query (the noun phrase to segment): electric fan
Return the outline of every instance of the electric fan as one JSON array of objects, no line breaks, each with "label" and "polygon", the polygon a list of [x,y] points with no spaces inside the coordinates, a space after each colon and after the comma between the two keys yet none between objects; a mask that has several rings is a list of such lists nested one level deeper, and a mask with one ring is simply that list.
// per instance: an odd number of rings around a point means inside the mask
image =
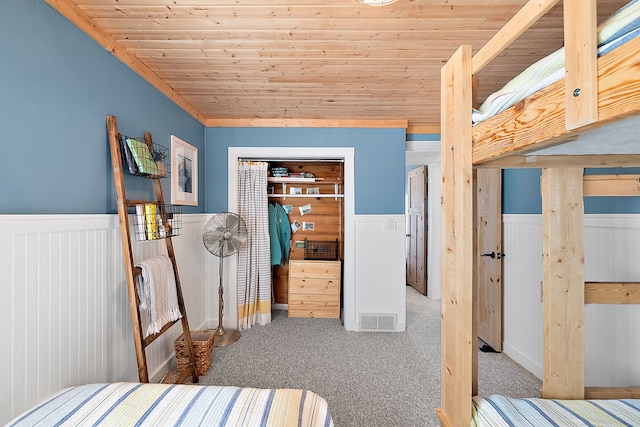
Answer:
[{"label": "electric fan", "polygon": [[232,330],[226,331],[223,326],[222,319],[224,306],[223,295],[223,270],[224,258],[229,256],[235,254],[247,239],[247,228],[245,222],[239,215],[229,212],[225,212],[214,215],[204,226],[203,241],[204,245],[209,252],[220,258],[219,263],[219,286],[218,290],[219,296],[218,326],[215,333],[214,346],[224,346],[236,342],[240,337],[240,332],[236,330]]}]

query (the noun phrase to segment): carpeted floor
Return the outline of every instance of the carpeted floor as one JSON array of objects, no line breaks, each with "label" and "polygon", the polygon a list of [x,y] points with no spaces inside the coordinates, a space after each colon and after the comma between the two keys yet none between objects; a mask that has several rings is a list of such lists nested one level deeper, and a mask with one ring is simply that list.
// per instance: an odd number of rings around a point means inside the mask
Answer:
[{"label": "carpeted floor", "polygon": [[[406,333],[380,333],[346,332],[338,319],[319,319],[287,318],[287,311],[273,311],[271,324],[244,329],[239,341],[227,347],[214,347],[211,367],[206,376],[200,378],[201,385],[228,385],[263,388],[299,388],[313,390],[328,401],[336,427],[369,427],[440,426],[433,409],[439,406],[440,350],[440,326],[439,303],[421,295],[411,287],[407,287],[407,312]],[[479,391],[482,396],[497,393],[517,397],[531,397],[539,395],[540,381],[503,354],[479,352]],[[170,381],[176,374],[170,372],[165,380]]]}]

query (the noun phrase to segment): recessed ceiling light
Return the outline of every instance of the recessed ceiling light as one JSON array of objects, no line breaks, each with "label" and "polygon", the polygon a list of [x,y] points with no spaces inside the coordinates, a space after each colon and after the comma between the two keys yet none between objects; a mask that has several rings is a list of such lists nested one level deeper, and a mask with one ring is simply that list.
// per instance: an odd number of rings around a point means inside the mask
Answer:
[{"label": "recessed ceiling light", "polygon": [[357,0],[360,2],[367,5],[372,6],[383,6],[388,5],[395,2],[397,0]]}]

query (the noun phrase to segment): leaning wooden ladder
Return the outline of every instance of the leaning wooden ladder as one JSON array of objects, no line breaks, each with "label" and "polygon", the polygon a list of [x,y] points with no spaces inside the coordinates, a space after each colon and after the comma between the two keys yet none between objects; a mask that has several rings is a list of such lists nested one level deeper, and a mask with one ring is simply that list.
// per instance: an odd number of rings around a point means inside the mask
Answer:
[{"label": "leaning wooden ladder", "polygon": [[[138,369],[139,381],[147,384],[149,380],[145,349],[178,321],[172,321],[163,326],[159,332],[146,337],[142,336],[142,328],[139,305],[139,298],[136,288],[136,277],[141,274],[141,269],[134,264],[131,242],[131,237],[128,214],[128,209],[137,205],[152,204],[159,206],[165,206],[160,177],[152,177],[156,195],[156,201],[127,200],[125,193],[123,163],[120,145],[120,135],[118,131],[115,116],[107,116],[107,126],[113,170],[122,245],[126,276],[130,309]],[[180,373],[177,382],[183,382],[191,374],[193,383],[198,382],[195,360],[190,332],[171,236],[162,239],[166,242],[167,254],[173,265],[179,309],[182,315],[181,321],[189,362],[188,368]],[[152,142],[151,134],[146,131],[144,138],[150,149]],[[166,211],[163,210],[161,215],[166,215]],[[161,218],[166,222],[168,218]]]}]

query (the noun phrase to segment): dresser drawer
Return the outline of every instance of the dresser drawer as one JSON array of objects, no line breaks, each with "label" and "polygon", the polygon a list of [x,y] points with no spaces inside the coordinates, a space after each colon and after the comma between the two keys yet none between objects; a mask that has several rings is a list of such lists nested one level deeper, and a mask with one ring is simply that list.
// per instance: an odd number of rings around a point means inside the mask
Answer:
[{"label": "dresser drawer", "polygon": [[288,303],[289,317],[340,318],[341,266],[341,261],[291,260],[289,266]]},{"label": "dresser drawer", "polygon": [[339,280],[328,278],[309,278],[291,277],[289,284],[289,293],[292,294],[321,295],[339,295],[340,291],[340,284]]},{"label": "dresser drawer", "polygon": [[340,261],[305,261],[291,260],[289,267],[289,277],[301,277],[324,278],[326,277],[339,279],[341,275],[341,265]]},{"label": "dresser drawer", "polygon": [[297,305],[312,304],[320,306],[333,305],[339,305],[340,298],[338,294],[332,295],[324,295],[302,294],[289,294],[289,307]]},{"label": "dresser drawer", "polygon": [[288,307],[289,313],[289,317],[301,317],[324,318],[339,318],[340,314],[340,309],[339,298],[333,298],[329,300],[323,296],[306,295],[302,296],[290,294]]}]

